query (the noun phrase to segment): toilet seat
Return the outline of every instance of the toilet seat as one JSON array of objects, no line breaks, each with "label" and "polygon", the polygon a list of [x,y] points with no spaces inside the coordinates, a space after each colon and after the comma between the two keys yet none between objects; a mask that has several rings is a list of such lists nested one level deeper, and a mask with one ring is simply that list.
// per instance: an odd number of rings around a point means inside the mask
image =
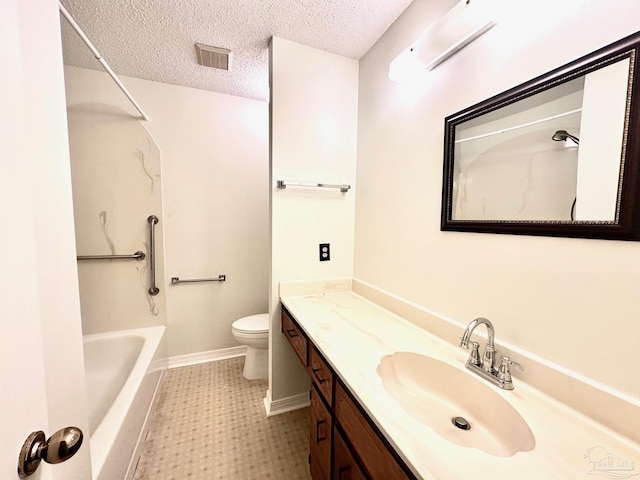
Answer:
[{"label": "toilet seat", "polygon": [[268,334],[269,328],[269,322],[268,313],[253,315],[241,318],[233,322],[232,326],[232,330],[238,333],[249,335],[255,335]]}]

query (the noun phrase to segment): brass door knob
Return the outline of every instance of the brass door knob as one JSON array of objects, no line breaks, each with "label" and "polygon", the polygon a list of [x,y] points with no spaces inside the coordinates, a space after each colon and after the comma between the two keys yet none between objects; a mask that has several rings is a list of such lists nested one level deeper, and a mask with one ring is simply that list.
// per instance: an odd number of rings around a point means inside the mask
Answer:
[{"label": "brass door knob", "polygon": [[56,431],[48,440],[45,440],[45,434],[41,431],[31,433],[24,443],[19,456],[18,467],[18,473],[20,478],[24,478],[34,473],[43,459],[46,463],[55,464],[64,462],[73,456],[79,449],[82,444],[83,438],[83,433],[79,428],[70,426]]}]

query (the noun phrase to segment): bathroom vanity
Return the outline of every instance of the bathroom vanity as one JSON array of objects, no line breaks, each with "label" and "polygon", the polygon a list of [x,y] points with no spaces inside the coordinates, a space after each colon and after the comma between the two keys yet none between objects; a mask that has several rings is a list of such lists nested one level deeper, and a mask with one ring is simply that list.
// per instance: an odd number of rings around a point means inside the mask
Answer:
[{"label": "bathroom vanity", "polygon": [[[624,436],[532,387],[514,375],[514,391],[499,389],[464,369],[469,352],[456,346],[464,329],[450,325],[454,337],[448,342],[351,291],[282,295],[282,331],[311,378],[310,468],[313,479],[371,479],[375,480],[406,479],[452,480],[473,478],[498,480],[583,479],[595,474],[624,474],[632,476],[640,473],[640,446],[634,437]],[[425,395],[412,404],[414,391],[401,391],[425,380],[434,386],[434,391],[450,398],[441,406],[431,404]],[[471,427],[469,431],[458,430],[451,420],[457,412],[446,412],[447,404],[466,411]],[[597,403],[613,417],[619,410],[616,404]],[[500,327],[496,325],[496,345],[500,351]],[[532,368],[532,360],[518,358],[526,368]],[[593,395],[583,395],[583,402],[593,402]]]},{"label": "bathroom vanity", "polygon": [[319,352],[317,348],[284,306],[282,312],[282,331],[310,376],[313,384],[310,391],[311,409],[310,434],[310,472],[313,480],[328,480],[332,478],[346,480],[374,478],[393,480],[403,480],[416,478],[379,431],[373,422]]}]

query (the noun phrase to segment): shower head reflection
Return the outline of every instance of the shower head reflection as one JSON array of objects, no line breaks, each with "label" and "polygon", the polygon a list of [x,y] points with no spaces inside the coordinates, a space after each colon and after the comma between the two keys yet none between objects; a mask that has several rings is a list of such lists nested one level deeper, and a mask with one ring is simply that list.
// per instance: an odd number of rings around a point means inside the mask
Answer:
[{"label": "shower head reflection", "polygon": [[551,138],[554,141],[565,141],[568,139],[572,140],[574,142],[579,145],[580,141],[579,138],[575,136],[570,134],[565,130],[557,130],[553,135]]}]

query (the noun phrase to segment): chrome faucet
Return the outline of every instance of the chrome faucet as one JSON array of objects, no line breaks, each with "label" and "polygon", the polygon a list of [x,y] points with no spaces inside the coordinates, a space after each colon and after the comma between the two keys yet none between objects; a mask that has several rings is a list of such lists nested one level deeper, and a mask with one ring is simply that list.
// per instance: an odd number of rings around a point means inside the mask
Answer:
[{"label": "chrome faucet", "polygon": [[[460,342],[462,348],[468,349],[469,343],[472,345],[472,351],[466,365],[468,369],[497,386],[504,389],[513,390],[513,385],[510,370],[511,365],[522,371],[523,369],[521,365],[512,361],[506,356],[501,356],[501,364],[497,370],[495,366],[495,359],[497,351],[494,344],[495,336],[495,331],[491,322],[485,318],[475,318],[466,328]],[[479,343],[470,340],[475,328],[482,324],[486,325],[487,331],[487,343],[481,360],[479,353]]]},{"label": "chrome faucet", "polygon": [[[460,346],[467,349],[472,334],[476,327],[482,324],[486,325],[488,338],[481,364],[483,370],[489,373],[495,373],[495,368],[494,366],[496,349],[494,345],[495,331],[491,322],[485,318],[475,318],[467,327],[461,339]],[[478,367],[476,352],[471,351],[474,358],[474,366]],[[474,350],[476,347],[474,344]]]}]

